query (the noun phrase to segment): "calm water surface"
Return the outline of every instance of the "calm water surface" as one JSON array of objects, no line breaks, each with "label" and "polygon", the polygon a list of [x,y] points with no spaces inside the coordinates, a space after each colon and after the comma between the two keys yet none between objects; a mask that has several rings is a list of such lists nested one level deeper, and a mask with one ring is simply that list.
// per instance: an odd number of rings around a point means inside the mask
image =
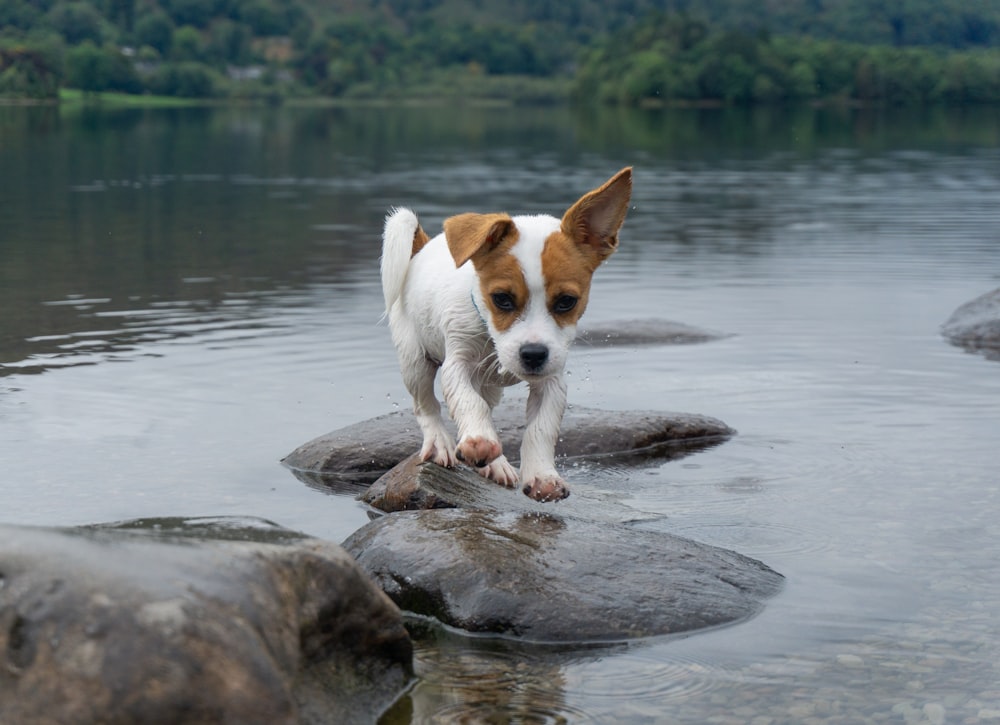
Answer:
[{"label": "calm water surface", "polygon": [[599,649],[549,649],[436,632],[419,639],[417,685],[385,716],[388,722],[945,722],[1000,722],[1000,466],[1000,363],[949,346],[937,329],[957,306],[1000,285],[1000,115],[995,109],[950,113],[688,112],[678,113],[572,112],[564,110],[217,110],[81,112],[0,107],[0,521],[67,526],[150,516],[251,515],[339,542],[368,520],[354,498],[307,489],[277,462],[297,445],[328,430],[409,405],[381,314],[377,269],[380,222],[390,205],[412,205],[432,230],[449,214],[468,210],[554,213],[628,163],[636,167],[634,201],[618,253],[597,273],[587,322],[655,316],[732,334],[721,341],[691,346],[575,350],[570,363],[570,403],[613,409],[676,410],[714,415],[739,430],[737,438],[688,458],[640,470],[579,466],[569,471],[577,506],[613,498],[649,515],[641,526],[681,534],[758,557],[787,576],[787,588],[750,622],[694,636]]}]

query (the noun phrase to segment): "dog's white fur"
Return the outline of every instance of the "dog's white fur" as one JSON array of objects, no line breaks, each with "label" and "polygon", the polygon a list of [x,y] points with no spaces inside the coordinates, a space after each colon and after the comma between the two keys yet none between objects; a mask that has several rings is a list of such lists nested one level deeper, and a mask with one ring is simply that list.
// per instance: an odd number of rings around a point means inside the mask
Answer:
[{"label": "dog's white fur", "polygon": [[[523,381],[528,383],[527,422],[520,453],[520,477],[526,494],[542,501],[568,496],[568,489],[554,467],[554,450],[566,403],[565,360],[576,331],[576,320],[585,308],[592,270],[617,247],[617,231],[625,217],[631,186],[631,169],[624,169],[604,185],[581,198],[561,220],[547,215],[521,216],[489,215],[501,219],[486,238],[483,249],[496,244],[501,235],[509,241],[503,253],[512,257],[524,278],[516,318],[498,311],[487,287],[490,271],[502,254],[475,251],[469,262],[455,249],[465,241],[455,238],[458,216],[445,222],[445,231],[428,241],[414,213],[408,209],[392,209],[385,222],[381,272],[386,311],[406,387],[413,396],[415,415],[424,436],[420,457],[449,468],[464,459],[486,477],[508,487],[518,483],[518,473],[503,454],[490,412],[501,400],[503,388]],[[555,276],[564,271],[575,293],[581,286],[582,307],[568,315],[555,313],[552,299]],[[542,269],[547,245],[581,246],[559,264],[580,269]],[[435,378],[440,368],[443,395],[458,430],[458,446],[446,429],[434,390]],[[509,256],[503,263],[513,269]]]}]

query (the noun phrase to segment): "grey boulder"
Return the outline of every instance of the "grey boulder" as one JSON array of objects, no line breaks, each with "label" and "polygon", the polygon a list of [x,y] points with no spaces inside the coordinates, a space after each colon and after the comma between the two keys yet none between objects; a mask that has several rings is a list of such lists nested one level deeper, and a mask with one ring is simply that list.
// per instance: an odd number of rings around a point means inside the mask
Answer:
[{"label": "grey boulder", "polygon": [[307,723],[372,721],[395,700],[412,676],[412,648],[399,611],[340,547],[256,520],[192,522],[178,519],[137,522],[128,526],[52,529],[0,525],[0,723]]},{"label": "grey boulder", "polygon": [[979,297],[959,307],[942,326],[942,333],[951,343],[973,351],[980,352],[992,359],[1000,359],[1000,287]]},{"label": "grey boulder", "polygon": [[755,614],[783,586],[783,577],[762,563],[740,554],[662,532],[548,514],[441,509],[395,513],[380,517],[353,534],[342,544],[401,608],[470,632],[499,634],[529,641],[561,643],[610,642],[685,632],[737,622]]},{"label": "grey boulder", "polygon": [[[619,460],[640,461],[650,458],[660,461],[680,457],[716,444],[734,435],[735,431],[720,420],[703,415],[641,411],[607,411],[571,406],[564,417],[556,454],[557,458],[591,457],[596,458],[612,456]],[[356,486],[373,482],[421,447],[421,433],[411,413],[395,412],[337,430],[307,442],[282,459],[282,463],[308,484],[323,488],[356,492]],[[512,461],[516,459],[524,429],[524,412],[521,405],[506,403],[495,410],[494,417],[504,450]]]}]

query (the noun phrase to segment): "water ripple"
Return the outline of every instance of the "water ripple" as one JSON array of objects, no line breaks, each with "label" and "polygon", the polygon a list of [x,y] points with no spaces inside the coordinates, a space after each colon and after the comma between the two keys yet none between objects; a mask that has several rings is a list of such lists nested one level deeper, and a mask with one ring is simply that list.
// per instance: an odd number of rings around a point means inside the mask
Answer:
[{"label": "water ripple", "polygon": [[722,521],[707,519],[703,521],[689,521],[679,526],[671,526],[671,532],[758,557],[792,554],[814,553],[828,550],[832,544],[829,536],[818,536],[815,531],[799,526],[769,522],[752,522],[744,520]]},{"label": "water ripple", "polygon": [[716,663],[692,657],[672,655],[665,656],[661,650],[638,647],[616,658],[616,666],[611,669],[599,662],[573,668],[571,679],[567,684],[567,699],[573,702],[594,702],[613,712],[619,704],[626,704],[635,713],[648,707],[652,715],[660,711],[665,704],[701,697],[735,678],[737,674]]}]

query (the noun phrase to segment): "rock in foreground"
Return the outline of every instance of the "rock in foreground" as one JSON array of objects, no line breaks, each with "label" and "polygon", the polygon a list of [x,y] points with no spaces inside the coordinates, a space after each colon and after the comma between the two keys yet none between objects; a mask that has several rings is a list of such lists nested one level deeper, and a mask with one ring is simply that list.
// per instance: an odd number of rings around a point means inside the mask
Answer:
[{"label": "rock in foreground", "polygon": [[942,333],[951,343],[973,351],[981,352],[992,359],[1000,359],[1000,287],[975,299],[959,307],[942,327]]},{"label": "rock in foreground", "polygon": [[[573,406],[566,411],[556,452],[558,458],[613,455],[637,458],[654,457],[660,460],[679,457],[715,444],[732,436],[736,432],[719,420],[706,416],[681,413],[629,412],[605,411]],[[421,434],[412,414],[399,412],[364,421],[332,432],[303,444],[281,461],[309,483],[336,487],[339,481],[350,485],[371,483],[420,448]],[[505,404],[497,409],[494,416],[504,449],[512,460],[516,459],[524,429],[524,412],[521,405]]]},{"label": "rock in foreground", "polygon": [[400,607],[468,631],[501,634],[539,642],[605,642],[684,632],[741,621],[760,611],[764,600],[780,590],[784,578],[760,562],[736,553],[661,532],[639,530],[620,524],[594,522],[535,513],[497,513],[444,509],[389,514],[369,523],[344,542],[344,546]]},{"label": "rock in foreground", "polygon": [[7,723],[300,723],[372,721],[392,703],[411,676],[411,644],[397,608],[373,585],[341,547],[265,525],[247,526],[243,536],[232,526],[219,525],[223,540],[211,540],[213,526],[199,526],[195,537],[175,520],[143,523],[160,534],[117,528],[46,529],[0,525],[0,722]]}]

